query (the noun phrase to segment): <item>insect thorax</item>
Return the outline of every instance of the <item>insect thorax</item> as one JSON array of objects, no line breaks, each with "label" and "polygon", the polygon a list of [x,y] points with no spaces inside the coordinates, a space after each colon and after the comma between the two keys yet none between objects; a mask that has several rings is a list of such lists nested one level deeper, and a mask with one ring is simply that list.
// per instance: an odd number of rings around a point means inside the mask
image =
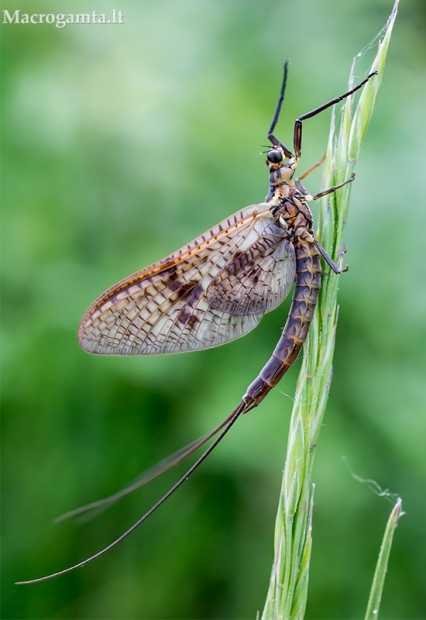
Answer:
[{"label": "insect thorax", "polygon": [[311,230],[313,220],[311,211],[302,194],[290,183],[284,183],[275,188],[271,187],[268,200],[270,207],[271,214],[280,222],[282,227],[286,229],[296,229],[301,227],[306,229]]},{"label": "insect thorax", "polygon": [[270,165],[270,170],[269,181],[270,187],[276,187],[283,184],[287,184],[291,186],[294,186],[292,179],[295,169],[295,165],[291,165],[291,159],[288,163],[276,168]]}]

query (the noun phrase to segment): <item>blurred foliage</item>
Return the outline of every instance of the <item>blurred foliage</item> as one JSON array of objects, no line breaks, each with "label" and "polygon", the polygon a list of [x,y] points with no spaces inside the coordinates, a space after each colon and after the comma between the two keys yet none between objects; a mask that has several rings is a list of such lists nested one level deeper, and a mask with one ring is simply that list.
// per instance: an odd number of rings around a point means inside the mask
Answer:
[{"label": "blurred foliage", "polygon": [[[294,118],[344,91],[352,58],[363,48],[358,77],[363,78],[374,53],[368,46],[390,14],[391,3],[380,0],[254,3],[205,0],[121,1],[120,5],[104,0],[89,8],[98,12],[124,11],[124,25],[76,25],[61,29],[46,25],[2,25],[3,193],[3,610],[2,617],[17,619],[253,618],[263,606],[272,559],[273,527],[297,366],[256,410],[243,418],[195,476],[159,512],[117,549],[83,569],[44,584],[16,587],[12,582],[44,575],[77,562],[105,546],[132,524],[176,478],[176,470],[79,528],[69,521],[53,527],[52,519],[63,512],[116,491],[150,465],[219,423],[234,407],[271,352],[286,318],[287,302],[244,339],[215,350],[177,356],[126,359],[89,356],[78,349],[74,332],[85,309],[108,285],[171,252],[239,208],[262,200],[267,190],[267,170],[259,153],[275,106],[284,58],[292,58],[288,93],[277,134],[290,143]],[[426,287],[424,272],[424,196],[425,6],[420,0],[402,1],[378,101],[357,169],[345,241],[350,269],[341,279],[340,311],[333,385],[315,466],[316,498],[308,618],[359,617],[363,614],[390,504],[353,478],[341,455],[345,455],[351,470],[402,497],[405,514],[396,532],[382,604],[383,618],[420,618],[426,614],[424,521],[426,517],[425,403]],[[325,113],[305,124],[302,171],[320,159],[325,149],[330,115]],[[87,2],[58,0],[9,1],[7,9],[33,13],[88,12]],[[311,191],[319,191],[321,178],[315,171],[308,180]]]}]

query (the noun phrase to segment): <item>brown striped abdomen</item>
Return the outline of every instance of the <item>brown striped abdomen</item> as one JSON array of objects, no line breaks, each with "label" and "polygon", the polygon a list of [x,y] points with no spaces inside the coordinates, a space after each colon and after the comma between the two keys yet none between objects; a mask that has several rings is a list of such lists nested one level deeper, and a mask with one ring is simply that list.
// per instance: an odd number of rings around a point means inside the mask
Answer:
[{"label": "brown striped abdomen", "polygon": [[280,380],[295,361],[302,345],[306,339],[317,301],[321,282],[321,266],[319,254],[314,244],[301,237],[295,247],[297,264],[295,289],[288,318],[281,337],[270,359],[265,365],[256,379],[252,382],[243,398],[247,406],[246,411],[258,405],[266,395]]}]

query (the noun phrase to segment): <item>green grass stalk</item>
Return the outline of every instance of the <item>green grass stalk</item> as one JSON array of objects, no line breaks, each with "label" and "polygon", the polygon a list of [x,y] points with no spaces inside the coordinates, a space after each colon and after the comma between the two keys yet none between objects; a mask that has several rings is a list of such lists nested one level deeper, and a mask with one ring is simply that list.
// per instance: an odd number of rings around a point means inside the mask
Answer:
[{"label": "green grass stalk", "polygon": [[[307,599],[312,538],[313,487],[311,480],[315,449],[322,423],[332,377],[332,366],[338,313],[337,296],[339,277],[324,266],[321,289],[316,310],[305,345],[302,366],[297,383],[288,439],[287,451],[275,529],[275,554],[267,597],[261,620],[300,619],[304,617]],[[357,107],[353,113],[353,96],[346,100],[341,115],[340,127],[337,136],[334,113],[332,119],[324,171],[324,189],[342,182],[351,176],[371,117],[382,76],[391,35],[397,12],[398,4],[396,0],[390,17],[379,37],[378,50],[371,69],[379,73],[364,86]],[[337,262],[342,259],[342,246],[343,230],[348,211],[351,183],[323,199],[320,208],[317,237],[332,258]],[[355,59],[350,73],[349,88],[353,87]]]},{"label": "green grass stalk", "polygon": [[384,584],[392,543],[394,532],[399,519],[402,514],[402,501],[399,497],[388,520],[383,539],[374,576],[366,613],[365,620],[376,620],[378,617],[379,610]]}]

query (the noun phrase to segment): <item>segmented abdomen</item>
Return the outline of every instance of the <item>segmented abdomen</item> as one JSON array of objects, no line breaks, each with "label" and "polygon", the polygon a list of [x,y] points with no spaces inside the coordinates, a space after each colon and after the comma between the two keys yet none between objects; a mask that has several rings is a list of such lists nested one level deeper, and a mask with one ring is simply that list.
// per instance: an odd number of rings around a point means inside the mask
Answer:
[{"label": "segmented abdomen", "polygon": [[270,359],[265,365],[258,376],[248,388],[243,400],[250,409],[260,403],[269,391],[273,388],[292,365],[296,359],[301,347],[306,339],[317,301],[321,282],[321,266],[319,254],[315,246],[309,241],[301,237],[295,245],[296,259],[296,285],[288,318],[281,337]]}]

